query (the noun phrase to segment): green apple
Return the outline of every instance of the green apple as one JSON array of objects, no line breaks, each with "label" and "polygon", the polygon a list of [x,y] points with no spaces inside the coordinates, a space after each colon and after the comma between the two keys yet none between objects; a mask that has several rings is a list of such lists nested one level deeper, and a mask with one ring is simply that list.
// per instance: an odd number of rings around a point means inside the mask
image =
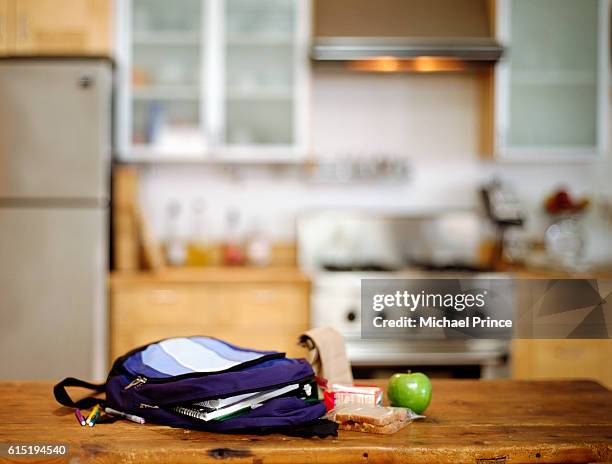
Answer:
[{"label": "green apple", "polygon": [[396,406],[408,408],[418,414],[422,414],[426,410],[430,403],[432,394],[432,387],[429,379],[424,373],[395,373],[389,380],[387,390],[387,395],[392,406]]}]

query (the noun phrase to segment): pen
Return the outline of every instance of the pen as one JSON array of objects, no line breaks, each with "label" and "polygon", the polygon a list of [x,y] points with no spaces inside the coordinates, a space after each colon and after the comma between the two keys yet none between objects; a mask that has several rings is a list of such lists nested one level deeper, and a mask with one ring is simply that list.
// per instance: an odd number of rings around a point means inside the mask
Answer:
[{"label": "pen", "polygon": [[145,419],[141,417],[135,415],[129,414],[113,409],[109,407],[105,407],[105,412],[109,414],[118,416],[122,418],[126,419],[139,424],[143,424],[145,423]]},{"label": "pen", "polygon": [[92,426],[91,422],[94,417],[98,412],[99,415],[99,411],[100,409],[99,405],[95,405],[95,406],[87,417],[86,422],[88,425]]},{"label": "pen", "polygon": [[81,426],[84,426],[86,423],[86,421],[81,412],[79,409],[76,409],[75,411],[75,415]]}]

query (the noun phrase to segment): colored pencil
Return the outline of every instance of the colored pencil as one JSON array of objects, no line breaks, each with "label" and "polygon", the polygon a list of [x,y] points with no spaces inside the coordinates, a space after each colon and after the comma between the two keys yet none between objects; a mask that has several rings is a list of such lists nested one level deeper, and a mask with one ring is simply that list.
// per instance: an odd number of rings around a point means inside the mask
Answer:
[{"label": "colored pencil", "polygon": [[86,425],[86,421],[81,412],[79,409],[76,409],[75,411],[75,415],[81,426],[82,426]]},{"label": "colored pencil", "polygon": [[91,426],[90,422],[97,413],[99,413],[100,407],[99,405],[96,405],[92,410],[88,416],[87,415],[86,423]]},{"label": "colored pencil", "polygon": [[93,427],[94,426],[101,415],[101,413],[99,409],[94,416],[89,421],[88,425],[91,427]]}]

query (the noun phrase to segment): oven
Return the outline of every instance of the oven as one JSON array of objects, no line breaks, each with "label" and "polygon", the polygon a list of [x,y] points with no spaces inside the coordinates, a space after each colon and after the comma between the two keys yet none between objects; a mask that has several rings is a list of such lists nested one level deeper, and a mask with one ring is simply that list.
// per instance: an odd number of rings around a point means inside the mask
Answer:
[{"label": "oven", "polygon": [[[319,215],[312,212],[298,221],[298,251],[302,270],[310,275],[312,282],[311,305],[311,327],[333,327],[345,337],[348,355],[354,370],[359,371],[359,376],[383,376],[390,372],[416,368],[442,376],[492,378],[505,377],[507,373],[508,342],[503,340],[485,340],[479,339],[457,340],[435,338],[403,339],[361,339],[361,280],[367,278],[394,279],[473,278],[492,276],[488,273],[476,271],[471,267],[462,268],[445,264],[444,270],[418,267],[406,259],[406,251],[401,249],[401,242],[410,239],[413,250],[418,240],[418,231],[429,229],[417,223],[424,218],[403,218],[391,220],[385,215],[367,215],[360,211],[358,220],[349,213]],[[341,228],[347,217],[350,225],[357,235],[368,239],[368,249],[350,242],[350,233]]]}]

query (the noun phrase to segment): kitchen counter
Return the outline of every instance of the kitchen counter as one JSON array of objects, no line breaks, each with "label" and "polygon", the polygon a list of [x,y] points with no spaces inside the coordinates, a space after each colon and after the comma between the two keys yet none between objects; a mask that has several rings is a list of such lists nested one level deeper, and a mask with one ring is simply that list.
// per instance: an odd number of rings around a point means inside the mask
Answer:
[{"label": "kitchen counter", "polygon": [[608,270],[601,270],[601,269],[590,271],[579,272],[547,269],[534,269],[522,268],[514,271],[513,274],[520,279],[585,279],[608,280],[612,280],[612,271]]},{"label": "kitchen counter", "polygon": [[197,268],[193,267],[169,268],[155,272],[151,271],[131,272],[112,272],[110,278],[111,286],[122,285],[129,285],[141,283],[228,283],[236,282],[251,283],[309,283],[309,278],[295,267],[246,267],[207,267]]},{"label": "kitchen counter", "polygon": [[222,435],[166,427],[149,424],[142,425],[121,421],[110,424],[100,424],[92,428],[79,426],[71,409],[59,406],[52,396],[52,383],[38,382],[0,382],[0,444],[67,444],[72,462],[190,462],[299,463],[413,462],[423,463],[440,462],[500,463],[511,462],[612,462],[612,392],[592,381],[489,381],[433,380],[433,400],[424,420],[410,424],[400,432],[388,436],[340,431],[337,439],[301,439],[282,436]]},{"label": "kitchen counter", "polygon": [[[130,285],[136,283],[164,283],[179,282],[183,283],[216,282],[281,283],[309,283],[311,278],[296,267],[279,267],[275,266],[263,267],[246,266],[242,267],[215,266],[198,268],[194,267],[187,267],[167,268],[160,271],[112,272],[110,276],[110,285]],[[482,274],[479,276],[516,278],[527,279],[531,278],[544,279],[561,279],[566,278],[612,280],[612,271],[606,271],[578,273],[520,268],[499,272],[491,272]],[[466,277],[472,274],[460,273],[451,274],[413,269],[409,269],[400,273],[401,278],[421,278],[425,275],[431,278],[438,277]],[[355,278],[355,273],[328,272],[323,275],[339,279]],[[377,278],[377,273],[368,273],[367,277]]]}]

